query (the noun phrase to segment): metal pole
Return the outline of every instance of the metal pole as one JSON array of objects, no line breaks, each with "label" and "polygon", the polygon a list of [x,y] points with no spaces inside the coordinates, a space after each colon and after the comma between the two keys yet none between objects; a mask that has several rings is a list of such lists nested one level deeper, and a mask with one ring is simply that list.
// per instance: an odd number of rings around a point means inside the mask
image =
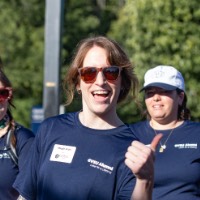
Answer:
[{"label": "metal pole", "polygon": [[63,22],[64,6],[64,1],[66,0],[46,0],[45,23],[45,44],[44,71],[44,77],[43,96],[43,100],[44,118],[45,118],[59,114],[59,107],[60,101],[59,103],[60,95],[59,89],[60,75],[60,66],[61,38],[61,34]]}]

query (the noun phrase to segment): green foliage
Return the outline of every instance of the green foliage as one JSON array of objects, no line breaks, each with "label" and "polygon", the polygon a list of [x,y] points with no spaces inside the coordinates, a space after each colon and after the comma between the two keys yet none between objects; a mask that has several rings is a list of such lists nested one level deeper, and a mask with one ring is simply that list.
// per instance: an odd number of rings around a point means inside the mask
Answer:
[{"label": "green foliage", "polygon": [[[1,28],[0,39],[0,55],[4,64],[4,70],[13,84],[14,92],[14,103],[17,109],[13,109],[13,114],[16,120],[20,122],[25,126],[30,127],[31,113],[32,106],[38,105],[42,104],[43,84],[44,56],[44,41],[45,7],[45,1],[35,0],[0,0],[0,24]],[[70,0],[65,2],[64,25],[62,35],[62,61],[61,78],[63,79],[64,74],[73,54],[74,49],[80,39],[87,37],[90,35],[106,35],[108,30],[109,30],[111,21],[116,18],[117,11],[121,6],[121,0],[116,1],[112,0],[103,1],[99,0],[94,1],[92,0]],[[80,101],[77,99],[67,110],[71,111],[79,109],[81,108]],[[60,98],[62,104],[65,99],[64,95]]]},{"label": "green foliage", "polygon": [[77,44],[80,40],[89,36],[98,35],[106,35],[110,28],[110,24],[112,20],[116,19],[116,11],[119,6],[116,2],[112,0],[106,1],[106,3],[101,3],[104,1],[100,1],[88,0],[89,1],[81,0],[78,1],[72,0],[66,2],[65,7],[64,25],[63,30],[63,35],[62,39],[63,43],[63,47],[62,54],[64,58],[64,64],[69,64],[73,55],[74,50]]},{"label": "green foliage", "polygon": [[198,104],[200,101],[200,85],[198,82],[200,71],[199,64],[200,66],[200,42],[199,38],[200,32],[200,5],[198,0],[189,1],[185,0],[180,1],[176,0],[162,1],[164,0],[127,0],[125,5],[119,13],[117,21],[113,23],[109,36],[113,37],[122,43],[123,43],[136,67],[136,72],[140,80],[141,86],[143,82],[143,76],[146,70],[159,64],[172,65],[181,71],[185,79],[186,85],[186,92],[188,97],[188,106],[192,113],[194,120],[200,120],[200,108]]},{"label": "green foliage", "polygon": [[25,126],[30,126],[30,118],[31,106],[41,103],[42,92],[43,88],[42,84],[43,82],[43,71],[44,31],[44,5],[43,1],[35,0],[2,0],[0,3],[0,24],[1,28],[0,41],[0,54],[2,58],[4,65],[4,69],[9,78],[13,84],[13,87],[15,91],[14,95],[16,107],[17,108],[13,110],[13,114],[17,121],[21,121]]},{"label": "green foliage", "polygon": [[[199,38],[200,32],[200,3],[196,0],[191,1],[183,0],[170,0],[166,1],[160,0],[95,0],[70,0],[65,1],[64,24],[62,34],[62,54],[61,83],[65,73],[66,69],[70,62],[76,45],[82,39],[91,35],[107,35],[113,38],[122,45],[129,55],[135,66],[135,71],[139,78],[142,86],[143,80],[143,75],[148,68],[161,64],[172,65],[178,68],[184,75],[186,82],[186,88],[189,107],[195,120],[200,120],[200,107],[197,106],[200,99],[200,84],[198,84],[200,57],[200,42]],[[14,90],[14,103],[17,109],[13,109],[13,114],[17,121],[27,126],[30,126],[30,116],[32,106],[42,104],[43,83],[44,43],[45,1],[35,0],[0,0],[0,24],[1,28],[0,39],[0,55],[4,64],[4,70],[13,84]],[[139,112],[137,107],[132,98],[130,96],[126,101],[120,104],[117,111],[124,121],[129,123],[139,120]],[[71,106],[67,108],[67,111],[73,111],[81,109],[80,101],[77,96],[75,101]],[[61,98],[61,103],[65,102],[65,97],[63,94]]]},{"label": "green foliage", "polygon": [[117,112],[122,120],[126,123],[133,123],[140,120],[141,118],[142,120],[141,111],[139,108],[139,105],[135,105],[137,104],[133,101],[133,97],[131,96],[129,97],[123,102],[118,105]]}]

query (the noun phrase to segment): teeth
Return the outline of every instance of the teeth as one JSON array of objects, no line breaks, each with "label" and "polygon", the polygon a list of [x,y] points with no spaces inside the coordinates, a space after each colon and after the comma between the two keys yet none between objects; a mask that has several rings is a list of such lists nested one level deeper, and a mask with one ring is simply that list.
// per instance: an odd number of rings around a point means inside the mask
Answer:
[{"label": "teeth", "polygon": [[108,91],[94,91],[93,94],[108,94]]},{"label": "teeth", "polygon": [[155,105],[152,107],[156,108],[160,108],[162,106],[158,105]]}]

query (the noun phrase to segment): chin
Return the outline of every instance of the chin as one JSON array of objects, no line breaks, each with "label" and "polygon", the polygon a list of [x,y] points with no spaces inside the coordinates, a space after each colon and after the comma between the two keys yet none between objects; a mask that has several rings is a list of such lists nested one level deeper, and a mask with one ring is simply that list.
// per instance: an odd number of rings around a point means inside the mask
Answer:
[{"label": "chin", "polygon": [[112,113],[114,113],[112,109],[110,107],[108,108],[108,107],[103,109],[97,110],[94,112],[98,115],[104,116],[102,115],[104,115],[108,117],[110,114],[112,118],[112,115],[114,118],[114,114]]}]

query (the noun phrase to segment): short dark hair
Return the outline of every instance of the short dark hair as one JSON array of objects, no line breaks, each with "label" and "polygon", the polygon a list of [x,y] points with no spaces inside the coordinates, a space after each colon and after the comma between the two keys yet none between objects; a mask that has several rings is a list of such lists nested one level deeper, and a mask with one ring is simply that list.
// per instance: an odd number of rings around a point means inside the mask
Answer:
[{"label": "short dark hair", "polygon": [[177,119],[186,120],[192,119],[191,118],[191,113],[189,109],[187,107],[187,96],[185,92],[179,89],[176,89],[177,93],[180,94],[182,92],[184,92],[184,98],[182,104],[183,105],[179,105],[178,110]]}]

